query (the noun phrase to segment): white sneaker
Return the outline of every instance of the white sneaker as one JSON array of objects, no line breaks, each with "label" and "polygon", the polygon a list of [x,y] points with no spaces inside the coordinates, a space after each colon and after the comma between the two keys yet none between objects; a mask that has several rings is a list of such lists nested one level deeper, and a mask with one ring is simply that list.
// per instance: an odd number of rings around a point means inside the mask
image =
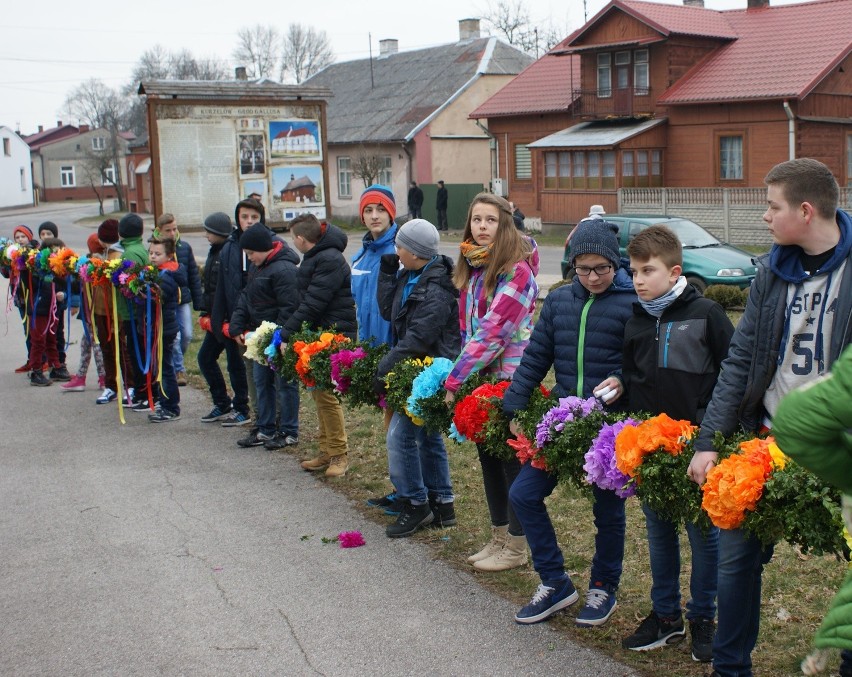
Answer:
[{"label": "white sneaker", "polygon": [[106,404],[115,401],[117,397],[117,393],[113,390],[109,388],[105,388],[100,396],[96,400],[96,404]]}]

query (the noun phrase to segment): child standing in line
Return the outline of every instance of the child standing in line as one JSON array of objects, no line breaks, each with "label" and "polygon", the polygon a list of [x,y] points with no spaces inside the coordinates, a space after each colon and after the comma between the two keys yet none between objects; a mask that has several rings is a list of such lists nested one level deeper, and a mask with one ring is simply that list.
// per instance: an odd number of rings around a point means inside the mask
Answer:
[{"label": "child standing in line", "polygon": [[[10,289],[16,291],[13,302],[18,309],[21,317],[22,325],[26,314],[26,304],[24,300],[23,290],[18,286],[16,287],[20,280],[18,271],[7,266],[2,266],[0,269],[0,275],[10,280]],[[39,245],[33,238],[33,233],[31,229],[25,225],[19,225],[13,231],[13,239],[15,243],[22,247],[29,248],[35,248]],[[15,373],[25,373],[29,371],[29,362],[30,340],[26,327],[24,327],[25,345],[26,349],[27,359],[23,365],[15,369]]]},{"label": "child standing in line", "polygon": [[[94,340],[95,329],[91,321],[91,306],[84,290],[80,289],[78,293],[79,301],[78,308],[79,318],[82,324],[82,331],[80,341],[80,363],[77,371],[70,381],[59,386],[63,392],[81,392],[85,390],[87,373],[92,355],[94,355],[100,389],[104,388],[105,370],[103,356],[100,345]],[[103,248],[96,232],[89,235],[87,245],[90,257],[97,258],[103,258]],[[78,287],[80,282],[76,280]]]},{"label": "child standing in line", "polygon": [[[58,372],[61,367],[57,344],[57,325],[60,305],[65,301],[65,292],[56,290],[54,282],[43,278],[36,272],[27,275],[29,279],[25,281],[29,288],[28,314],[30,321],[29,327],[30,347],[29,357],[30,385],[43,387],[51,385],[53,381],[52,375]],[[57,238],[48,237],[40,244],[40,249],[50,249],[57,252],[65,244]],[[44,375],[45,364],[51,367],[51,378]]]},{"label": "child standing in line", "polygon": [[[200,419],[204,422],[234,420],[235,413],[245,421],[249,420],[248,390],[244,363],[237,343],[224,337],[220,340],[213,331],[210,316],[214,303],[219,276],[220,256],[233,228],[229,216],[221,211],[208,216],[204,222],[205,234],[210,246],[203,273],[200,326],[206,331],[197,356],[199,368],[208,385],[214,405],[212,411]],[[217,362],[223,350],[226,354],[227,368],[234,398],[229,398],[223,374]]]},{"label": "child standing in line", "polygon": [[[556,378],[555,394],[564,397],[574,394],[586,399],[606,388],[621,392],[620,374],[624,329],[636,298],[630,278],[620,256],[615,224],[599,221],[579,224],[571,244],[571,261],[576,273],[571,284],[560,287],[547,295],[528,347],[505,395],[503,409],[510,417],[526,406],[532,393],[553,365]],[[524,624],[540,622],[577,601],[579,595],[564,566],[564,560],[544,501],[557,486],[558,477],[527,462],[510,488],[509,497],[528,538],[535,568],[541,582],[530,602],[516,613],[514,621]],[[626,523],[625,500],[612,491],[592,486],[595,546],[585,604],[575,620],[579,626],[599,626],[607,621],[617,606],[616,593],[622,572]],[[518,434],[517,424],[512,421],[511,431]]]},{"label": "child standing in line", "polygon": [[[453,277],[454,284],[460,290],[459,319],[463,347],[445,384],[447,404],[451,404],[459,387],[470,376],[478,372],[511,378],[529,341],[532,329],[532,318],[539,289],[534,277],[538,271],[538,252],[534,241],[524,236],[515,228],[509,201],[489,193],[480,193],[474,199],[469,209],[458,260]],[[484,488],[492,526],[492,539],[481,550],[467,559],[475,568],[486,571],[499,571],[521,566],[527,562],[527,546],[523,528],[509,502],[509,488],[520,470],[518,459],[506,461],[493,457],[478,446]]]},{"label": "child standing in line", "polygon": [[[160,269],[159,288],[159,302],[161,311],[162,333],[162,362],[160,366],[161,382],[155,385],[153,392],[157,400],[156,409],[148,415],[149,422],[168,422],[180,419],[180,393],[176,378],[172,350],[178,334],[177,307],[180,303],[180,288],[186,284],[185,272],[175,258],[175,241],[167,238],[160,239],[150,238],[148,254],[151,264]],[[148,409],[150,404],[146,401],[142,401],[131,407],[137,411]]]},{"label": "child standing in line", "polygon": [[[71,299],[66,298],[66,292],[57,290],[56,303],[56,317],[52,331],[56,333],[57,352],[59,357],[60,365],[51,369],[49,376],[52,381],[69,381],[71,377],[66,366],[66,351],[65,312]],[[38,231],[41,242],[40,248],[50,248],[57,249],[64,246],[58,235],[58,227],[54,222],[46,221],[39,225]]]},{"label": "child standing in line", "polygon": [[[659,225],[646,228],[630,242],[627,250],[639,301],[625,329],[623,372],[624,387],[630,411],[664,414],[699,426],[714,388],[734,330],[732,323],[720,305],[700,295],[682,276],[682,248],[677,236],[667,227]],[[679,642],[685,636],[679,580],[681,569],[679,537],[676,525],[662,518],[643,503],[649,548],[652,583],[651,592],[652,610],[633,634],[623,640],[622,647],[636,651],[643,651]],[[686,524],[692,556],[690,599],[686,604],[694,660],[707,663],[712,659],[718,555],[718,528],[710,526],[705,533],[697,524]]]},{"label": "child standing in line", "polygon": [[[242,233],[240,244],[251,263],[247,282],[231,317],[229,333],[240,345],[244,345],[243,333],[257,328],[265,320],[282,327],[298,306],[299,294],[297,279],[298,256],[283,242],[273,240],[272,233],[263,223],[257,222]],[[253,362],[253,374],[257,395],[257,429],[236,443],[241,447],[268,446],[271,450],[297,444],[299,396],[297,383],[285,381],[267,365]],[[278,407],[278,422],[276,427],[276,402]]]},{"label": "child standing in line", "polygon": [[[312,329],[336,327],[336,331],[353,340],[357,334],[355,305],[351,293],[351,273],[343,254],[347,244],[347,235],[333,224],[321,224],[314,215],[302,214],[290,222],[294,245],[303,255],[298,274],[300,297],[299,305],[286,322],[284,328],[287,335],[299,330],[305,322]],[[302,468],[312,472],[324,469],[326,477],[341,477],[348,471],[348,444],[342,407],[333,393],[315,388],[309,391],[316,405],[319,422],[319,453],[315,458],[301,462]]]},{"label": "child standing in line", "polygon": [[[452,260],[438,253],[439,235],[434,225],[424,219],[413,219],[400,228],[396,240],[397,255],[387,254],[382,258],[378,292],[381,315],[394,323],[393,347],[377,366],[376,388],[384,392],[384,377],[401,361],[408,358],[441,357],[452,359],[458,355],[461,345],[458,323],[458,292],[452,282]],[[388,526],[386,532],[389,537],[409,537],[419,528],[428,524],[450,526],[456,524],[453,493],[447,452],[440,432],[430,432],[415,424],[405,412],[393,412],[387,434],[388,463],[390,478],[403,505],[395,523]]]}]

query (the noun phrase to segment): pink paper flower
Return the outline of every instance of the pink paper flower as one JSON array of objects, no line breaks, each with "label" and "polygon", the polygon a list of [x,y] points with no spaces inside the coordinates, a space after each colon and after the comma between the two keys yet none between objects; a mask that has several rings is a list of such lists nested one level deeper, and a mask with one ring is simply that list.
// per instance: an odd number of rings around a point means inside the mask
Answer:
[{"label": "pink paper flower", "polygon": [[347,532],[341,532],[338,537],[341,548],[353,548],[365,545],[365,541],[363,536],[360,531],[349,531]]}]

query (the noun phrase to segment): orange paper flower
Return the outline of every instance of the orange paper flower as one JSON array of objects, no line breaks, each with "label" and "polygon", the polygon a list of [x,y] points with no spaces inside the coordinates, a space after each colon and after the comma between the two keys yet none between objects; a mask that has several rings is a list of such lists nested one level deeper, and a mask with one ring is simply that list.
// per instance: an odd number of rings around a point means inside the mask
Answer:
[{"label": "orange paper flower", "polygon": [[661,414],[640,423],[636,426],[625,426],[618,435],[615,442],[616,458],[616,465],[621,472],[631,477],[635,476],[644,456],[661,450],[675,456],[681,453],[697,428],[685,420],[675,420],[665,414]]},{"label": "orange paper flower", "polygon": [[309,343],[304,341],[295,341],[292,348],[298,357],[295,367],[297,373],[304,384],[309,387],[315,386],[316,382],[310,375],[311,368],[310,364],[312,356],[329,348],[332,344],[349,341],[343,334],[334,334],[330,332],[323,332],[317,340]]},{"label": "orange paper flower", "polygon": [[745,519],[746,512],[754,510],[763,493],[763,488],[771,469],[769,454],[749,442],[743,454],[735,454],[723,460],[715,467],[708,472],[706,481],[702,488],[703,492],[702,506],[709,516],[714,525],[720,528],[731,529],[739,527]]}]

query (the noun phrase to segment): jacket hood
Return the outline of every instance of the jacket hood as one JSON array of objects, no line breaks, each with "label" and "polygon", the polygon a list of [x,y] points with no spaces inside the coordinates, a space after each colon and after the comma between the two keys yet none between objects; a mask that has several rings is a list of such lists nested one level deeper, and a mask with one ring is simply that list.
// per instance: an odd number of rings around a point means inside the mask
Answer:
[{"label": "jacket hood", "polygon": [[[801,260],[802,248],[797,245],[774,245],[768,254],[769,260],[769,266],[773,273],[788,283],[798,284],[817,273],[809,273],[804,270]],[[852,218],[845,211],[838,209],[836,215],[836,219],[840,232],[840,238],[833,255],[817,272],[821,274],[830,272],[838,268],[848,256],[852,245]]]},{"label": "jacket hood", "polygon": [[277,241],[273,243],[272,253],[268,256],[263,265],[265,266],[274,261],[281,260],[288,261],[298,266],[300,261],[298,255],[286,243]]},{"label": "jacket hood", "polygon": [[342,253],[344,252],[348,243],[348,238],[345,232],[338,227],[329,223],[324,234],[312,249],[305,254],[305,258],[309,258],[326,249],[336,249]]},{"label": "jacket hood", "polygon": [[452,294],[454,298],[459,298],[459,291],[452,282],[452,275],[454,267],[453,260],[445,255],[438,255],[421,273],[420,282],[434,281]]},{"label": "jacket hood", "polygon": [[536,241],[529,237],[526,238],[532,247],[532,251],[527,259],[528,264],[529,264],[534,276],[538,276],[540,265],[540,259]]},{"label": "jacket hood", "polygon": [[380,236],[378,240],[374,240],[370,232],[365,233],[362,239],[362,245],[365,250],[379,249],[386,245],[390,242],[394,242],[398,227],[396,223],[392,222],[389,228]]}]

